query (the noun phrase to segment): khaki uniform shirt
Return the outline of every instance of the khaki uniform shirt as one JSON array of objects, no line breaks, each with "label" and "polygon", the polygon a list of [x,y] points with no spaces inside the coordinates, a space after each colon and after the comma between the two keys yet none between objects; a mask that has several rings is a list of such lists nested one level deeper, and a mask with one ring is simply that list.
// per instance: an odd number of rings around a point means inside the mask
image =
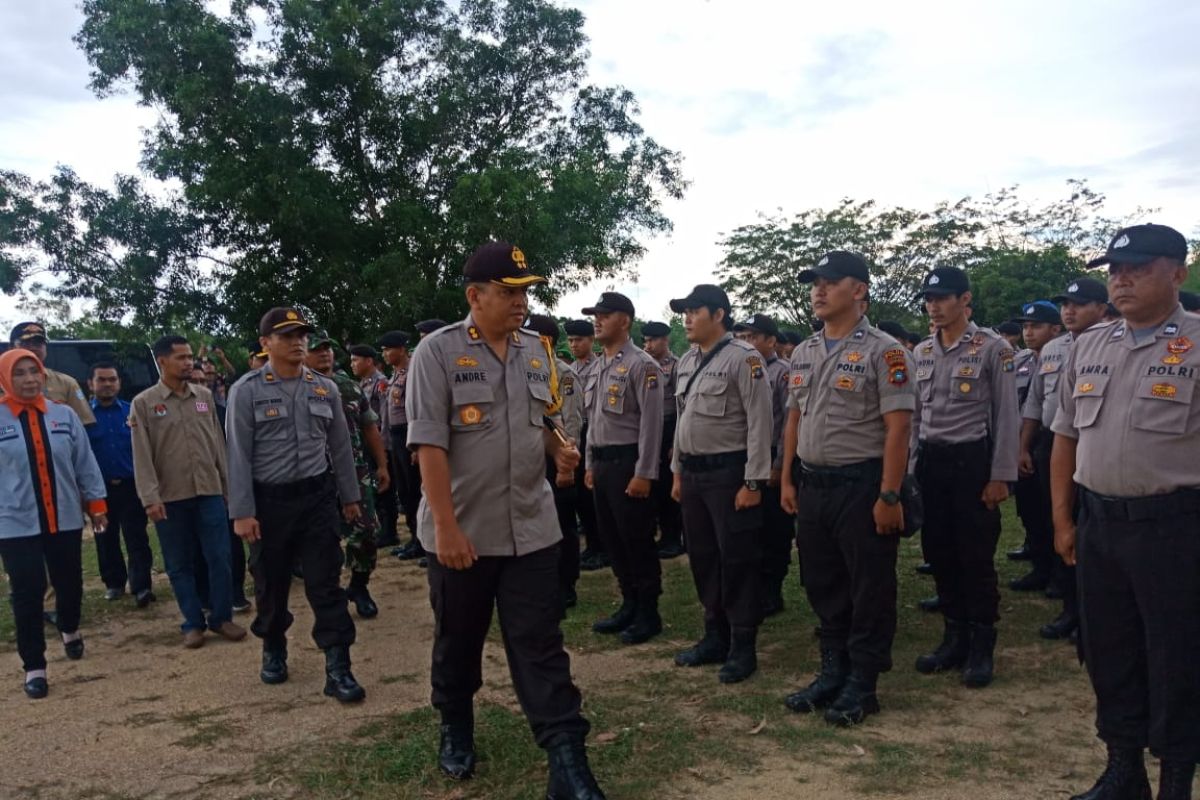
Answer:
[{"label": "khaki uniform shirt", "polygon": [[659,366],[662,380],[664,402],[663,407],[664,419],[670,419],[676,417],[677,409],[674,400],[677,383],[676,375],[679,358],[669,352],[665,357],[657,362]]},{"label": "khaki uniform shirt", "polygon": [[1048,342],[1041,351],[1035,372],[1022,408],[1022,419],[1038,420],[1043,427],[1049,429],[1053,422],[1059,404],[1057,391],[1061,370],[1071,350],[1074,339],[1069,332]]},{"label": "khaki uniform shirt", "polygon": [[596,368],[599,363],[599,359],[594,355],[585,361],[576,361],[571,365],[576,374],[578,381],[577,389],[583,393],[584,400],[583,407],[583,424],[586,429],[591,409],[590,401],[592,397],[586,393],[586,388],[589,376],[592,370]]},{"label": "khaki uniform shirt", "polygon": [[1039,354],[1032,349],[1026,348],[1017,352],[1014,358],[1014,370],[1018,401],[1018,408],[1023,407],[1029,392],[1032,379],[1036,375],[1039,361]]},{"label": "khaki uniform shirt", "polygon": [[383,430],[387,431],[391,428],[407,424],[408,418],[405,410],[408,368],[396,368],[392,377],[388,383],[387,396],[384,404],[385,412],[382,416]]},{"label": "khaki uniform shirt", "polygon": [[1020,415],[1018,408],[1013,350],[999,334],[979,328],[971,321],[960,339],[948,348],[943,346],[937,334],[922,341],[914,351],[920,410],[914,417],[912,456],[916,453],[917,443],[958,444],[990,438],[992,449],[991,481],[1017,481]]},{"label": "khaki uniform shirt", "polygon": [[634,473],[636,477],[652,480],[658,479],[662,441],[663,401],[661,372],[656,361],[628,339],[612,358],[602,354],[596,366],[588,373],[585,385],[585,403],[588,409],[588,433],[586,467],[591,470],[593,464],[592,453],[594,446],[638,445],[638,457]]},{"label": "khaki uniform shirt", "polygon": [[76,380],[70,376],[46,367],[46,382],[44,392],[45,396],[52,401],[69,406],[79,417],[82,423],[86,426],[95,424],[96,420],[93,412],[85,398],[84,394]]},{"label": "khaki uniform shirt", "polygon": [[766,361],[766,371],[772,399],[772,447],[774,455],[772,459],[772,472],[782,469],[784,428],[786,420],[789,390],[789,364],[776,355],[772,355]]},{"label": "khaki uniform shirt", "polygon": [[1138,343],[1124,320],[1089,329],[1078,337],[1061,375],[1058,390],[1060,406],[1052,427],[1054,433],[1078,440],[1074,481],[1096,493],[1114,497],[1146,497],[1200,486],[1200,392],[1196,391],[1200,372],[1200,317],[1185,312],[1180,305],[1152,336]]},{"label": "khaki uniform shirt", "polygon": [[894,411],[915,411],[917,404],[911,357],[907,350],[888,334],[871,326],[864,316],[849,334],[829,349],[823,332],[809,338],[794,350],[791,362],[788,408],[800,411],[796,454],[804,463],[822,467],[842,466],[883,457],[886,439],[883,415]]},{"label": "khaki uniform shirt", "polygon": [[233,519],[255,517],[254,484],[286,484],[322,475],[332,467],[341,504],[358,503],[361,494],[340,393],[335,382],[305,367],[298,378],[285,380],[277,376],[272,365],[268,364],[243,376],[230,391],[226,420],[228,461],[231,490],[228,504]]},{"label": "khaki uniform shirt", "polygon": [[583,420],[583,408],[584,404],[583,389],[573,368],[568,363],[561,359],[556,359],[559,381],[559,389],[562,400],[562,406],[560,410],[561,423],[566,436],[576,444],[579,443]]},{"label": "khaki uniform shirt", "polygon": [[[722,341],[729,341],[692,381],[704,356],[698,347],[694,347],[681,357],[678,364],[676,397],[678,417],[671,467],[674,473],[682,472],[682,455],[708,455],[746,450],[747,458],[744,480],[769,480],[771,467],[772,421],[771,391],[767,381],[765,364],[756,349],[726,333]],[[691,389],[685,397],[685,388]]]},{"label": "khaki uniform shirt", "polygon": [[[491,350],[469,316],[428,335],[415,352],[409,370],[407,409],[409,447],[431,446],[447,451],[454,513],[460,527],[480,556],[521,556],[551,546],[562,538],[550,485],[546,478],[546,455],[543,417],[551,397],[547,357],[538,335],[523,329],[513,332],[503,361]],[[419,506],[418,536],[427,551],[436,552],[436,534],[431,510],[424,495]]]},{"label": "khaki uniform shirt", "polygon": [[228,496],[226,447],[213,396],[207,388],[187,383],[183,395],[177,395],[162,381],[134,397],[128,423],[131,429],[136,490],[144,507],[204,496]]}]

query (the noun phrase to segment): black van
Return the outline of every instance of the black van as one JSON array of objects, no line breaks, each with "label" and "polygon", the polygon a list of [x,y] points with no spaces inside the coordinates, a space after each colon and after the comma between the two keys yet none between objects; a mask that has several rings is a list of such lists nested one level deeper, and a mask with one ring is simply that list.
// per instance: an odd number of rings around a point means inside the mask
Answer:
[{"label": "black van", "polygon": [[[86,392],[90,368],[93,364],[108,361],[116,364],[121,378],[122,386],[120,395],[123,399],[130,400],[139,393],[157,383],[159,379],[159,370],[148,345],[107,340],[53,340],[48,342],[46,367],[72,376]],[[10,349],[8,342],[0,342],[0,353]]]}]

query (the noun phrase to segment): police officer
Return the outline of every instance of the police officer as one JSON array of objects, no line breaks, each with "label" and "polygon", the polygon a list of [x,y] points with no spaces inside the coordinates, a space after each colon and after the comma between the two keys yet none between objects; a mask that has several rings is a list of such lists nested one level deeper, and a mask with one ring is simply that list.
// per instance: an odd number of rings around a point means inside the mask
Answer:
[{"label": "police officer", "polygon": [[[393,370],[381,416],[381,426],[390,438],[391,474],[399,506],[411,535],[409,542],[392,553],[402,560],[422,559],[425,555],[416,531],[416,511],[421,491],[416,476],[416,469],[411,460],[405,443],[407,438],[407,420],[405,408],[407,374],[410,357],[409,349],[410,337],[406,332],[394,330],[383,334],[376,343],[385,361]],[[386,529],[380,539],[380,547],[398,543],[398,538]]]},{"label": "police officer", "polygon": [[675,656],[677,666],[695,666],[724,662],[717,676],[722,683],[735,683],[749,678],[757,668],[756,634],[763,615],[760,588],[763,491],[771,473],[771,394],[762,357],[751,345],[731,337],[731,309],[727,294],[716,285],[697,285],[687,297],[670,301],[671,311],[684,314],[685,335],[695,346],[679,359],[676,396],[679,417],[673,453],[673,496],[681,502],[691,570],[704,613],[705,635],[697,644]]},{"label": "police officer", "polygon": [[422,320],[415,325],[415,329],[418,334],[418,343],[423,340],[429,335],[446,326],[446,322],[440,319],[432,318],[433,319]]},{"label": "police officer", "polygon": [[857,724],[879,709],[876,693],[877,675],[891,669],[891,649],[896,627],[896,562],[899,536],[904,526],[900,489],[907,466],[911,423],[917,400],[908,351],[890,335],[872,327],[857,305],[869,293],[869,268],[860,255],[844,251],[832,251],[798,277],[809,284],[814,314],[825,322],[823,330],[797,349],[790,364],[788,414],[784,444],[782,503],[787,512],[797,514],[797,541],[809,600],[820,621],[821,672],[809,686],[785,699],[789,709],[806,714],[824,708],[826,721],[838,724]]},{"label": "police officer", "polygon": [[670,452],[673,442],[677,416],[674,400],[675,370],[678,360],[669,347],[670,328],[666,323],[651,321],[642,325],[643,348],[658,364],[662,375],[664,400],[663,407],[664,415],[659,475],[652,489],[652,497],[657,525],[659,529],[658,556],[662,559],[670,559],[682,555],[685,551],[682,535],[682,520],[679,504],[671,498],[672,477],[670,470]]},{"label": "police officer", "polygon": [[1022,335],[1022,327],[1019,320],[1010,320],[1001,323],[995,327],[996,332],[1007,341],[1009,345],[1015,352],[1019,354],[1021,349],[1020,346]]},{"label": "police officer", "polygon": [[782,589],[790,561],[794,531],[794,520],[782,507],[780,494],[783,453],[782,440],[787,411],[789,384],[789,368],[787,362],[775,355],[779,332],[774,319],[767,315],[759,313],[733,326],[734,333],[755,348],[763,358],[772,401],[771,474],[764,492],[763,516],[762,557],[763,614],[767,618],[783,611]]},{"label": "police officer", "polygon": [[[67,405],[75,412],[85,427],[96,424],[96,418],[77,381],[67,374],[45,367],[45,385],[44,394],[51,401]],[[31,352],[45,365],[47,360],[48,342],[44,326],[37,322],[24,322],[19,324],[10,333],[10,343],[12,347],[25,349]]]},{"label": "police officer", "polygon": [[[389,476],[387,486],[377,481],[375,492],[375,502],[380,531],[375,540],[395,538],[399,516],[399,508],[396,488],[391,478],[393,467],[390,432],[384,419],[388,401],[388,377],[379,369],[384,362],[377,350],[369,345],[360,344],[349,347],[351,371],[359,382],[359,387],[377,418],[386,458],[385,463]],[[379,466],[368,451],[369,465],[372,471],[378,472]]]},{"label": "police officer", "polygon": [[[1200,320],[1179,305],[1178,290],[1188,276],[1186,239],[1168,226],[1149,224],[1124,228],[1113,237],[1105,254],[1087,266],[1108,265],[1108,294],[1124,320],[1079,334],[1059,380],[1051,471],[1056,550],[1068,564],[1077,563],[1083,652],[1097,700],[1097,730],[1108,749],[1108,767],[1093,788],[1073,800],[1151,797],[1143,760],[1144,747],[1161,760],[1160,800],[1190,799],[1195,766],[1200,757],[1200,504],[1200,395],[1198,391]],[[1078,488],[1078,528],[1073,516]]]},{"label": "police officer", "polygon": [[915,473],[924,495],[926,515],[922,532],[923,551],[933,570],[946,626],[942,643],[931,653],[917,658],[917,671],[929,673],[964,667],[963,682],[969,687],[983,687],[991,683],[999,599],[994,558],[1001,525],[999,505],[1008,497],[1008,484],[1017,478],[1019,416],[1015,383],[1014,351],[1000,335],[978,327],[966,314],[972,297],[966,272],[955,268],[937,268],[926,275],[920,292],[936,334],[924,340],[915,350],[920,412],[914,417]]},{"label": "police officer", "polygon": [[357,381],[335,366],[335,342],[324,331],[309,334],[306,365],[315,372],[334,381],[338,387],[360,489],[362,512],[355,521],[342,521],[341,534],[345,544],[345,558],[351,572],[351,578],[347,587],[347,596],[355,605],[358,615],[363,618],[372,618],[378,615],[378,607],[368,589],[369,579],[377,564],[377,536],[380,530],[375,501],[376,486],[387,488],[390,482],[386,455],[379,429],[379,420]]},{"label": "police officer", "polygon": [[[594,495],[584,482],[585,465],[581,462],[576,475],[577,499],[577,513],[586,543],[580,558],[581,571],[595,571],[611,565],[603,542],[597,532]],[[581,392],[587,381],[587,373],[597,365],[598,359],[594,353],[595,328],[590,320],[568,320],[563,326],[567,337],[568,347],[574,360],[571,366],[576,374],[579,388]],[[589,409],[586,396],[583,411],[583,423],[580,434],[579,448],[582,453],[586,450]]]},{"label": "police officer", "polygon": [[299,555],[307,597],[314,614],[313,639],[326,654],[326,694],[346,703],[363,699],[366,693],[351,674],[350,646],[355,642],[355,627],[347,609],[347,595],[339,584],[342,557],[338,536],[338,513],[334,497],[341,499],[343,520],[352,523],[361,515],[359,484],[337,384],[304,365],[308,335],[314,330],[297,308],[274,307],[260,320],[259,335],[269,358],[267,365],[242,377],[230,391],[227,416],[229,511],[237,534],[250,543],[257,612],[250,630],[264,641],[261,678],[265,684],[283,683],[288,678],[286,633],[293,619],[287,607],[294,558]]},{"label": "police officer", "polygon": [[630,340],[635,308],[629,298],[616,292],[603,292],[599,301],[581,312],[593,316],[597,339],[603,348],[597,364],[586,373],[585,398],[589,416],[585,483],[594,493],[598,530],[609,554],[623,601],[617,611],[593,624],[596,633],[619,633],[622,641],[630,645],[644,642],[661,632],[662,624],[658,611],[658,598],[661,593],[661,568],[654,543],[654,517],[650,499],[652,484],[658,478],[663,418],[662,376],[657,362]]},{"label": "police officer", "polygon": [[558,576],[560,534],[544,460],[547,453],[555,457],[557,472],[573,472],[580,455],[543,428],[545,414],[555,403],[551,384],[552,364],[537,336],[520,328],[528,307],[527,288],[546,280],[530,272],[522,251],[508,243],[494,242],[476,249],[463,268],[470,316],[429,335],[413,358],[407,401],[409,446],[416,449],[425,480],[418,530],[430,558],[428,577],[435,619],[432,668],[433,704],[442,716],[439,766],[451,778],[468,778],[474,770],[473,697],[482,685],[482,649],[496,608],[515,690],[539,746],[549,751],[550,777],[547,797],[557,800],[603,800],[589,768],[583,743],[590,726],[580,713],[581,697],[572,680],[559,623]]}]

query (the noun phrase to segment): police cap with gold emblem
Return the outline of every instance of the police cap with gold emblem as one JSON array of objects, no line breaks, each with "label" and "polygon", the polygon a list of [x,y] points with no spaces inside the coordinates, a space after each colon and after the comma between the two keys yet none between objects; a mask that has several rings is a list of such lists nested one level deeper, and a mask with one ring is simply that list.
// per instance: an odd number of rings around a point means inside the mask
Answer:
[{"label": "police cap with gold emblem", "polygon": [[10,338],[10,344],[16,345],[39,340],[44,342],[48,339],[43,324],[36,322],[24,322],[19,324],[11,331]]},{"label": "police cap with gold emblem", "polygon": [[463,270],[464,279],[468,282],[489,283],[511,287],[525,287],[537,284],[547,283],[547,278],[531,273],[528,267],[524,253],[517,247],[506,242],[490,242],[476,249],[467,260]]},{"label": "police cap with gold emblem", "polygon": [[298,309],[291,307],[276,307],[268,311],[260,320],[259,329],[260,336],[299,331],[306,333],[313,333],[314,327],[307,322],[304,316]]}]

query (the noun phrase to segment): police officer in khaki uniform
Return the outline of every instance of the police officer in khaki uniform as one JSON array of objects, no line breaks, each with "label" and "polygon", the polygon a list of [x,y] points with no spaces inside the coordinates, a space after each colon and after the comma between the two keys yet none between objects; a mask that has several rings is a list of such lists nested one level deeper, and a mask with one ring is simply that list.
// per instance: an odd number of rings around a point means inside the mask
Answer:
[{"label": "police officer in khaki uniform", "polygon": [[[73,409],[85,427],[96,424],[95,416],[77,381],[69,375],[44,367],[46,382],[44,393],[47,398],[54,402],[67,405]],[[44,365],[47,359],[48,341],[44,326],[36,322],[19,323],[11,332],[10,343],[14,348],[19,347],[33,353]]]},{"label": "police officer in khaki uniform", "polygon": [[360,700],[366,695],[351,673],[350,649],[357,631],[347,609],[347,597],[339,582],[342,565],[337,500],[341,502],[342,517],[350,524],[361,515],[359,483],[337,384],[305,366],[307,337],[314,329],[295,308],[276,307],[265,313],[259,324],[260,339],[269,357],[267,365],[242,377],[230,390],[226,421],[229,482],[229,511],[237,534],[250,544],[250,562],[255,584],[257,614],[250,630],[264,641],[261,678],[267,684],[282,683],[288,679],[286,634],[294,618],[287,608],[294,560],[300,560],[307,599],[314,613],[313,640],[326,654],[325,694],[345,703]]},{"label": "police officer in khaki uniform", "polygon": [[580,712],[581,695],[573,683],[559,625],[559,549],[561,537],[544,463],[547,453],[556,459],[556,472],[572,473],[580,457],[576,448],[566,447],[544,425],[545,413],[554,406],[553,366],[536,334],[520,329],[528,308],[528,287],[546,281],[529,271],[523,252],[508,243],[494,242],[476,249],[464,266],[470,316],[429,335],[413,356],[407,400],[409,446],[417,451],[425,481],[418,530],[430,558],[428,577],[435,620],[432,669],[433,703],[442,716],[439,766],[447,775],[463,780],[474,770],[473,697],[482,685],[482,650],[495,608],[515,689],[539,746],[549,751],[550,781],[546,797],[558,800],[603,800],[588,766],[584,742],[589,726]]},{"label": "police officer in khaki uniform", "polygon": [[663,395],[663,428],[659,475],[652,489],[652,498],[657,526],[660,533],[657,548],[658,556],[662,559],[671,559],[682,555],[685,551],[682,535],[682,519],[679,504],[671,498],[672,478],[670,468],[670,451],[673,444],[677,415],[673,398],[676,384],[676,369],[678,358],[670,351],[669,340],[671,331],[670,326],[663,322],[651,321],[643,324],[641,331],[643,348],[658,364],[662,375]]},{"label": "police officer in khaki uniform", "polygon": [[1008,496],[1008,484],[1017,480],[1019,415],[1015,382],[1014,352],[1004,338],[969,321],[970,285],[965,271],[954,268],[937,268],[926,275],[920,292],[936,334],[924,340],[915,350],[920,409],[913,422],[915,470],[925,501],[926,515],[922,532],[923,553],[932,566],[946,624],[942,643],[931,653],[917,658],[917,671],[929,673],[963,667],[963,683],[969,687],[984,687],[992,682],[999,600],[994,559],[1001,523],[999,506]]},{"label": "police officer in khaki uniform", "polygon": [[[1148,224],[1122,229],[1111,241],[1105,254],[1087,266],[1108,265],[1108,294],[1124,320],[1079,334],[1059,381],[1051,470],[1056,549],[1068,563],[1077,563],[1083,651],[1097,700],[1097,730],[1108,749],[1108,766],[1095,786],[1072,800],[1106,800],[1152,796],[1142,757],[1145,748],[1162,761],[1159,800],[1189,800],[1200,749],[1200,515],[1200,350],[1200,318],[1182,310],[1177,291],[1188,276],[1186,239],[1170,227]],[[1074,519],[1078,484],[1078,528]]]},{"label": "police officer in khaki uniform", "polygon": [[[584,484],[585,464],[581,461],[576,478],[576,488],[577,514],[585,543],[580,559],[581,571],[593,571],[610,567],[610,562],[604,543],[598,533],[596,522],[594,492]],[[577,389],[583,396],[589,373],[600,362],[594,351],[595,328],[590,320],[568,320],[563,326],[573,359],[572,367],[577,377]],[[580,452],[586,452],[588,422],[590,408],[584,395],[583,420],[579,442]]]},{"label": "police officer in khaki uniform", "polygon": [[597,304],[582,311],[593,316],[597,339],[604,348],[596,366],[586,373],[585,400],[589,415],[585,483],[594,493],[598,531],[610,556],[623,601],[617,611],[593,624],[596,633],[619,633],[622,641],[630,645],[644,642],[661,632],[662,624],[657,607],[661,589],[661,568],[654,542],[654,516],[650,496],[653,482],[658,479],[663,419],[662,375],[656,361],[633,343],[630,332],[635,310],[630,299],[620,293],[604,292]]},{"label": "police officer in khaki uniform", "polygon": [[903,345],[871,324],[858,308],[869,292],[870,272],[861,255],[835,250],[799,275],[799,281],[812,284],[811,299],[815,315],[825,323],[823,330],[796,349],[790,366],[788,412],[784,442],[782,504],[797,520],[797,540],[809,600],[820,621],[821,672],[808,687],[789,696],[785,702],[794,711],[808,713],[824,708],[827,722],[844,725],[861,723],[868,715],[880,711],[875,689],[878,675],[891,669],[891,649],[896,627],[896,557],[904,523],[900,492],[908,461],[912,416],[917,404],[910,357]]},{"label": "police officer in khaki uniform", "polygon": [[720,286],[696,285],[687,297],[670,301],[671,311],[683,314],[687,339],[695,345],[679,360],[676,395],[679,416],[673,453],[673,496],[681,503],[693,577],[704,611],[705,635],[697,644],[675,656],[675,664],[683,666],[723,663],[717,677],[723,684],[745,681],[757,668],[756,635],[762,619],[761,580],[762,495],[771,472],[772,421],[771,392],[763,358],[751,345],[733,338],[730,302]]}]

